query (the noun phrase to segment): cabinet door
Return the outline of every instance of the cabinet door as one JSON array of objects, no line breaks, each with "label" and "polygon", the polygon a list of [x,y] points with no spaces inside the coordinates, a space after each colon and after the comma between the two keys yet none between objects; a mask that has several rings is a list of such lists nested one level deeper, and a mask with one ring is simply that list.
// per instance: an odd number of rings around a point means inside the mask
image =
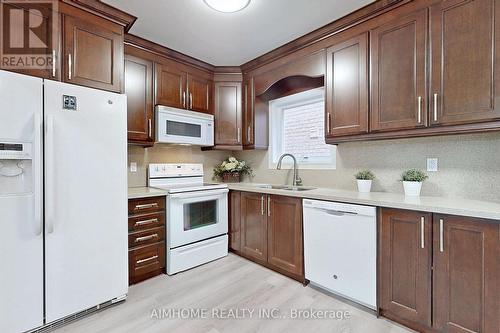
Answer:
[{"label": "cabinet door", "polygon": [[426,62],[427,8],[405,17],[396,19],[371,31],[371,130],[376,131],[408,129],[421,127],[427,125],[426,88]]},{"label": "cabinet door", "polygon": [[241,192],[241,250],[244,255],[257,261],[263,263],[267,263],[267,217],[265,214],[265,207],[266,195],[257,193]]},{"label": "cabinet door", "polygon": [[164,62],[155,65],[155,87],[156,91],[155,100],[155,104],[158,105],[168,106],[178,108],[187,108],[187,93],[186,89],[187,75],[186,71],[182,68],[180,64],[170,61],[165,60]]},{"label": "cabinet door", "polygon": [[419,326],[414,328],[430,327],[431,323],[431,270],[432,248],[432,214],[412,211],[389,209],[381,209],[379,220],[379,306],[382,314],[387,317],[399,321],[408,322]]},{"label": "cabinet door", "polygon": [[492,120],[500,118],[500,93],[497,88],[500,78],[500,36],[500,0],[451,0],[437,2],[431,9],[431,45],[432,76],[431,85],[432,109],[431,124],[448,125]]},{"label": "cabinet door", "polygon": [[189,104],[188,108],[194,111],[208,113],[213,113],[210,106],[210,98],[212,83],[209,79],[194,75],[190,73],[188,76],[188,84]]},{"label": "cabinet door", "polygon": [[496,221],[490,221],[454,216],[434,215],[434,327],[440,331],[447,332],[500,332],[500,327],[500,224]]},{"label": "cabinet door", "polygon": [[304,258],[303,253],[302,200],[297,198],[270,195],[267,197],[268,235],[268,263],[273,266],[278,270],[287,272],[297,276],[303,276],[304,272],[303,263]]},{"label": "cabinet door", "polygon": [[215,82],[215,129],[216,133],[215,140],[215,145],[241,145],[241,100],[241,82]]},{"label": "cabinet door", "polygon": [[[53,11],[52,3],[48,2],[44,3],[27,2],[26,5],[20,2],[8,3],[3,1],[0,5],[0,12],[3,16],[0,20],[4,26],[3,46],[0,50],[0,69],[2,69],[42,78],[59,80],[60,76],[59,49],[60,51],[60,27],[57,21],[60,15]],[[23,19],[38,24],[38,25],[29,29],[30,37],[23,30],[18,28],[12,31],[8,30],[11,27],[15,27],[17,23],[25,25]],[[26,67],[19,64],[18,60],[22,60],[17,56],[36,57],[35,64],[26,63]],[[11,55],[16,55],[11,62]]]},{"label": "cabinet door", "polygon": [[229,225],[229,247],[234,251],[240,252],[241,248],[241,196],[241,192],[235,191],[231,191],[229,197],[229,206],[230,211],[229,218],[230,218]]},{"label": "cabinet door", "polygon": [[335,45],[327,49],[326,98],[326,107],[327,117],[326,122],[327,136],[338,136],[368,133],[368,35],[366,33],[349,40]]},{"label": "cabinet door", "polygon": [[64,69],[63,81],[88,87],[116,92],[121,92],[122,86],[124,61],[123,40],[123,28],[116,26],[110,22],[93,16],[87,20],[70,16],[64,16],[64,52],[63,63],[65,64]]},{"label": "cabinet door", "polygon": [[254,137],[255,137],[254,132],[255,128],[254,123],[254,105],[255,93],[254,82],[253,77],[249,78],[245,78],[243,82],[243,127],[243,145],[247,146],[251,146],[255,144]]},{"label": "cabinet door", "polygon": [[125,55],[125,92],[127,95],[128,134],[128,140],[132,143],[141,143],[150,144],[154,141],[153,136],[154,131],[153,102],[153,62],[129,55]]}]

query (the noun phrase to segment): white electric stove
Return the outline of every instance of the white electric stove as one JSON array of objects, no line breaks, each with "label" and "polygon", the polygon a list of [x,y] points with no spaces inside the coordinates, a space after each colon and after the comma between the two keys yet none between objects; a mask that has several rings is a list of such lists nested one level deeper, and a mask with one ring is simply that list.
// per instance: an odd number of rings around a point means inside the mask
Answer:
[{"label": "white electric stove", "polygon": [[167,244],[166,248],[167,262],[167,274],[171,275],[223,257],[228,255],[228,189],[226,184],[208,184],[203,182],[203,164],[150,164],[148,171],[148,186],[162,189],[168,192],[167,199],[167,220],[166,224]]}]

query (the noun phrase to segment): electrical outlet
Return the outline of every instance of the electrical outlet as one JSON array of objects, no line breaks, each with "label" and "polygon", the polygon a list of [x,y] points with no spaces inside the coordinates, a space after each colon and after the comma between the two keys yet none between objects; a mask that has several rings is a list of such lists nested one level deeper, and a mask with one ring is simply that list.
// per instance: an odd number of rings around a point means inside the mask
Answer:
[{"label": "electrical outlet", "polygon": [[430,172],[437,172],[438,170],[438,158],[427,158],[427,171]]},{"label": "electrical outlet", "polygon": [[130,172],[135,173],[137,172],[137,163],[135,162],[131,162],[130,165]]}]

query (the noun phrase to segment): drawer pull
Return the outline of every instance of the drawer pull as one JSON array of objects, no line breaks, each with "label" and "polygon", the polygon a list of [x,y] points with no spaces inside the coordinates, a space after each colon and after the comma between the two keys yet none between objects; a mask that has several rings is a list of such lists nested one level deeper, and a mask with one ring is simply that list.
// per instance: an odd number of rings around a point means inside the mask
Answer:
[{"label": "drawer pull", "polygon": [[154,256],[144,259],[136,261],[136,264],[140,264],[150,261],[158,259],[159,257],[158,255],[154,255]]},{"label": "drawer pull", "polygon": [[156,234],[148,235],[150,236],[139,237],[135,239],[135,243],[142,242],[154,239],[158,237],[158,234],[154,233]]},{"label": "drawer pull", "polygon": [[152,203],[150,204],[136,205],[135,208],[135,210],[141,210],[153,208],[157,208],[158,207],[158,203]]},{"label": "drawer pull", "polygon": [[136,226],[134,227],[140,226],[156,223],[158,222],[158,219],[157,218],[153,218],[155,219],[151,219],[142,221],[137,221],[134,226]]}]

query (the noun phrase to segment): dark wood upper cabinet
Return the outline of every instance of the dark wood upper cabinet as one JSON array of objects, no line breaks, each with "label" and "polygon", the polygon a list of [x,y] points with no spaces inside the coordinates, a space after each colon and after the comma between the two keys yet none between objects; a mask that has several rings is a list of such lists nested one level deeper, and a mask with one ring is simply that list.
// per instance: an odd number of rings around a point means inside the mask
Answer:
[{"label": "dark wood upper cabinet", "polygon": [[128,134],[128,139],[129,143],[152,145],[154,141],[154,116],[153,93],[153,62],[126,53],[125,58],[125,92],[127,95]]},{"label": "dark wood upper cabinet", "polygon": [[500,1],[496,0],[452,0],[438,2],[431,7],[431,57],[432,61],[431,84],[432,111],[431,124],[448,125],[487,121],[500,119],[500,94],[499,90],[500,78]]},{"label": "dark wood upper cabinet", "polygon": [[187,73],[183,67],[179,64],[165,59],[162,63],[157,63],[155,66],[155,87],[156,92],[155,97],[155,104],[158,105],[168,106],[178,108],[187,108],[188,104],[188,99],[186,86],[187,80]]},{"label": "dark wood upper cabinet", "polygon": [[303,259],[304,261],[303,248],[302,215],[302,200],[298,198],[270,195],[267,196],[268,234],[268,263],[276,269],[276,270],[291,274],[299,278],[304,275]]},{"label": "dark wood upper cabinet", "polygon": [[434,293],[433,308],[434,328],[441,332],[455,332],[459,333],[482,332],[500,332],[500,224],[496,221],[491,221],[455,216],[434,215]]},{"label": "dark wood upper cabinet", "polygon": [[237,146],[242,144],[241,130],[242,126],[242,114],[241,110],[242,106],[241,91],[241,82],[215,82],[215,144],[223,146]]},{"label": "dark wood upper cabinet", "polygon": [[254,82],[253,77],[244,77],[243,82],[243,123],[242,127],[243,131],[243,146],[251,147],[255,142],[254,109],[255,97],[255,93]]},{"label": "dark wood upper cabinet", "polygon": [[64,39],[63,56],[64,70],[63,81],[94,88],[116,92],[122,92],[124,60],[123,41],[124,37],[123,32],[123,27],[114,24],[108,21],[92,15],[81,17],[65,16],[63,17],[64,23]]},{"label": "dark wood upper cabinet", "polygon": [[411,129],[426,126],[427,122],[426,79],[426,60],[428,16],[427,9],[422,9],[410,15],[395,19],[371,31],[371,131],[380,131]]},{"label": "dark wood upper cabinet", "polygon": [[265,204],[266,199],[266,195],[258,193],[241,192],[241,251],[244,255],[249,257],[258,262],[263,263],[267,263],[267,247],[268,243],[267,238],[267,220]]},{"label": "dark wood upper cabinet", "polygon": [[384,208],[380,210],[379,224],[379,308],[384,316],[397,321],[410,322],[417,330],[432,326],[431,317],[431,271],[432,249],[432,214]]},{"label": "dark wood upper cabinet", "polygon": [[229,248],[234,251],[239,252],[241,251],[241,197],[241,192],[237,191],[230,191],[229,196]]},{"label": "dark wood upper cabinet", "polygon": [[192,74],[188,74],[187,81],[188,86],[187,90],[189,95],[189,102],[188,109],[199,112],[209,113],[213,113],[211,109],[211,104],[210,97],[212,89],[211,87],[212,83],[210,79],[198,76]]},{"label": "dark wood upper cabinet", "polygon": [[368,114],[369,110],[368,91],[368,34],[365,33],[349,40],[333,45],[326,50],[327,57],[326,84],[326,137],[359,134],[368,132]]}]

